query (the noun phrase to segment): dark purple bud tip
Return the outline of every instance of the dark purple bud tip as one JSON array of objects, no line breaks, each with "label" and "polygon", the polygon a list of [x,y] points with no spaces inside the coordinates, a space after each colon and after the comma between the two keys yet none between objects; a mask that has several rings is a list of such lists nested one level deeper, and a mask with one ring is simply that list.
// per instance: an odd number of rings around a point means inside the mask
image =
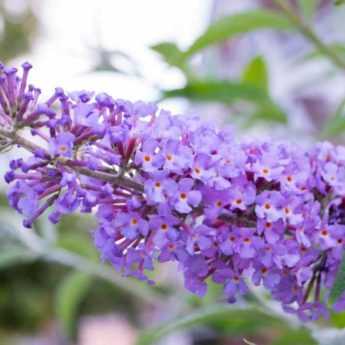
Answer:
[{"label": "dark purple bud tip", "polygon": [[23,163],[23,159],[17,159],[15,160],[11,160],[10,165],[10,169],[14,170],[19,168],[21,167]]},{"label": "dark purple bud tip", "polygon": [[43,159],[47,158],[47,156],[46,152],[42,149],[36,149],[34,153],[35,157]]},{"label": "dark purple bud tip", "polygon": [[27,173],[30,169],[31,168],[30,164],[27,164],[23,162],[22,166],[21,167],[22,171],[25,173]]},{"label": "dark purple bud tip", "polygon": [[45,104],[39,104],[37,107],[37,108],[36,112],[40,114],[44,114],[49,117],[51,118],[55,116],[56,114],[56,112],[50,108]]},{"label": "dark purple bud tip", "polygon": [[4,178],[6,182],[7,183],[9,184],[10,183],[15,179],[15,175],[13,171],[10,171],[6,173]]},{"label": "dark purple bud tip", "polygon": [[9,165],[10,167],[10,169],[14,170],[18,168],[17,160],[11,160]]},{"label": "dark purple bud tip", "polygon": [[55,92],[56,96],[60,97],[65,96],[63,88],[59,87],[57,87],[56,89],[55,87]]},{"label": "dark purple bud tip", "polygon": [[4,70],[5,74],[8,75],[12,75],[16,73],[17,71],[17,69],[13,67],[6,67]]},{"label": "dark purple bud tip", "polygon": [[26,101],[30,101],[34,99],[33,95],[30,93],[25,93],[27,94],[23,94],[25,95],[23,96]]},{"label": "dark purple bud tip", "polygon": [[114,105],[114,103],[112,99],[108,94],[104,93],[101,93],[96,96],[96,101],[97,101],[99,105],[109,107]]},{"label": "dark purple bud tip", "polygon": [[32,67],[32,66],[29,62],[25,62],[22,64],[22,68],[27,71],[28,69],[29,71]]},{"label": "dark purple bud tip", "polygon": [[81,94],[79,98],[80,98],[80,99],[83,103],[87,103],[90,99],[89,95],[87,94]]},{"label": "dark purple bud tip", "polygon": [[56,224],[60,221],[61,216],[58,212],[54,212],[50,214],[48,218],[49,219],[51,223]]},{"label": "dark purple bud tip", "polygon": [[24,220],[23,222],[23,226],[26,228],[32,228],[33,223],[32,220]]}]

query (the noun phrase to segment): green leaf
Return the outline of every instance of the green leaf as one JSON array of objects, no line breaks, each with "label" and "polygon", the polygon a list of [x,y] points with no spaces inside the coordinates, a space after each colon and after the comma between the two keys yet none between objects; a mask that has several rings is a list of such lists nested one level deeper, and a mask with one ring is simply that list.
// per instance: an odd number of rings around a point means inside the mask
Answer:
[{"label": "green leaf", "polygon": [[56,299],[56,314],[62,328],[66,335],[70,337],[74,336],[75,324],[75,320],[77,315],[78,309],[88,290],[92,282],[92,278],[88,275],[83,273],[77,272],[73,272],[67,276],[59,287],[57,292]]},{"label": "green leaf", "polygon": [[345,116],[344,112],[345,104],[345,98],[340,104],[337,109],[335,115],[328,120],[324,126],[321,133],[321,138],[325,138],[337,136],[341,134],[345,131]]},{"label": "green leaf", "polygon": [[345,327],[345,312],[340,312],[342,313],[332,313],[330,318],[332,326],[339,329],[344,329]]},{"label": "green leaf", "polygon": [[0,269],[2,269],[6,268],[20,264],[31,262],[35,259],[35,255],[30,251],[24,248],[15,246],[9,246],[4,248],[2,248],[0,254]]},{"label": "green leaf", "polygon": [[280,107],[271,101],[269,100],[264,101],[264,99],[259,105],[259,106],[256,112],[250,117],[249,121],[252,125],[258,122],[268,122],[283,123],[283,124],[287,123],[287,117],[286,115]]},{"label": "green leaf", "polygon": [[336,116],[327,121],[326,125],[321,134],[323,138],[337,136],[344,132],[345,130],[345,118],[342,114],[341,116]]},{"label": "green leaf", "polygon": [[[345,60],[345,47],[344,43],[338,42],[332,42],[334,43],[327,44],[327,49],[331,50],[341,58]],[[304,56],[296,62],[307,62],[311,60],[319,58],[323,58],[325,57],[323,53],[322,53],[318,50],[314,50],[310,52],[309,52]]]},{"label": "green leaf", "polygon": [[212,45],[219,43],[237,35],[247,33],[254,30],[270,28],[272,29],[287,30],[294,28],[289,21],[283,16],[276,12],[262,9],[259,9],[230,15],[222,18],[208,27],[206,31],[193,43],[185,53],[185,55],[189,57],[203,49]]},{"label": "green leaf", "polygon": [[89,239],[89,236],[80,232],[74,231],[76,232],[65,233],[61,234],[60,238],[58,242],[58,246],[69,251],[91,259],[97,259],[98,255],[95,249]]},{"label": "green leaf", "polygon": [[235,101],[243,99],[251,101],[260,101],[267,96],[265,92],[259,88],[250,84],[240,82],[236,82],[224,80],[201,80],[199,81],[193,81],[189,83],[184,87],[179,89],[168,90],[163,93],[163,98],[184,97],[193,101],[220,102],[230,104]]},{"label": "green leaf", "polygon": [[345,0],[335,0],[335,2],[334,2],[336,6],[343,5],[345,4]]},{"label": "green leaf", "polygon": [[251,60],[245,68],[242,77],[242,81],[267,91],[268,90],[269,80],[267,66],[265,61],[263,57],[261,56],[257,56]]},{"label": "green leaf", "polygon": [[197,325],[207,324],[222,328],[226,332],[239,335],[243,335],[244,332],[251,333],[257,331],[258,327],[279,327],[281,321],[254,309],[235,309],[231,306],[222,304],[220,305],[214,305],[203,308],[190,313],[186,316],[178,317],[173,320],[158,327],[144,332],[138,338],[137,345],[152,345],[165,336],[175,331],[190,328]]},{"label": "green leaf", "polygon": [[158,44],[151,47],[152,50],[161,55],[162,58],[170,65],[179,67],[183,67],[184,63],[184,57],[182,51],[178,48],[176,44],[171,42],[163,42]]},{"label": "green leaf", "polygon": [[299,6],[305,19],[310,20],[314,16],[315,12],[317,9],[319,4],[319,0],[299,0]]},{"label": "green leaf", "polygon": [[64,217],[61,221],[58,226],[58,231],[59,237],[57,245],[59,247],[88,258],[97,260],[98,254],[94,247],[90,241],[90,236],[89,231],[94,225],[92,219],[86,216],[82,217],[75,215],[69,215]]},{"label": "green leaf", "polygon": [[251,102],[258,106],[258,111],[255,119],[273,122],[286,123],[287,120],[286,116],[280,108],[272,101],[267,93],[262,89],[254,85],[248,83],[223,80],[201,80],[197,81],[191,81],[183,88],[165,91],[162,98],[184,97],[192,101],[207,102],[218,102],[227,104],[231,104],[236,101],[243,100]]},{"label": "green leaf", "polygon": [[312,338],[311,334],[305,329],[300,329],[296,330],[289,330],[285,332],[284,333],[284,334],[277,339],[273,341],[271,345],[290,345],[294,344],[313,345],[317,345],[316,341]]},{"label": "green leaf", "polygon": [[345,253],[342,260],[342,261],[337,274],[336,277],[335,281],[331,290],[330,297],[330,302],[333,303],[345,292]]}]

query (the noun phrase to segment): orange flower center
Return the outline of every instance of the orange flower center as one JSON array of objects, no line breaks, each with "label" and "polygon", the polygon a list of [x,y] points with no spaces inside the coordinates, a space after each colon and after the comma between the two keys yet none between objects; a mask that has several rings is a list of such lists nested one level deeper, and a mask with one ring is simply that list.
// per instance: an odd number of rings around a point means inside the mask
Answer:
[{"label": "orange flower center", "polygon": [[65,145],[63,144],[59,146],[59,151],[62,153],[66,153],[68,151],[68,147]]},{"label": "orange flower center", "polygon": [[272,223],[268,222],[266,222],[265,226],[268,230],[269,229],[272,227]]},{"label": "orange flower center", "polygon": [[187,194],[183,192],[181,193],[180,194],[180,199],[184,200],[187,199]]},{"label": "orange flower center", "polygon": [[218,208],[222,207],[222,201],[218,200],[216,203],[216,205]]},{"label": "orange flower center", "polygon": [[267,210],[271,209],[271,205],[269,203],[265,203],[264,206],[265,209]]},{"label": "orange flower center", "polygon": [[267,168],[263,168],[262,171],[263,174],[265,175],[269,174],[270,170]]},{"label": "orange flower center", "polygon": [[326,237],[330,234],[329,233],[327,229],[323,229],[321,232],[321,235],[325,237]]},{"label": "orange flower center", "polygon": [[268,271],[269,270],[265,267],[264,266],[261,270],[262,274],[266,274]]}]

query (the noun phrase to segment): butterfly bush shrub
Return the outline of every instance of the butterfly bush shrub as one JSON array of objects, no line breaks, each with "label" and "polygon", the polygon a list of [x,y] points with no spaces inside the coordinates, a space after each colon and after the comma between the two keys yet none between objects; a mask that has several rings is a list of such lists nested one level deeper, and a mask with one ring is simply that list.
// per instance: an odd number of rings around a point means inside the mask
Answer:
[{"label": "butterfly bush shrub", "polygon": [[[158,111],[156,105],[115,99],[106,94],[95,95],[85,91],[66,93],[59,87],[47,101],[40,101],[40,90],[26,83],[30,65],[25,62],[21,78],[16,69],[1,66],[0,89],[0,130],[1,142],[4,147],[14,145],[27,149],[30,153],[29,158],[12,160],[5,178],[10,185],[8,196],[10,205],[23,215],[25,227],[30,227],[37,218],[47,211],[52,222],[57,224],[63,215],[79,212],[95,214],[99,226],[93,233],[93,239],[102,259],[109,262],[121,273],[152,283],[145,272],[153,270],[155,262],[177,262],[184,276],[185,288],[201,296],[207,292],[207,281],[211,280],[224,286],[225,297],[232,302],[248,291],[248,282],[265,287],[274,299],[280,301],[287,312],[295,312],[303,319],[314,319],[327,315],[329,308],[328,297],[344,252],[345,240],[345,148],[321,142],[308,150],[289,144],[253,141],[239,143],[228,128],[219,129],[194,117],[172,116],[168,111]],[[337,311],[345,310],[345,294],[331,307]]]}]

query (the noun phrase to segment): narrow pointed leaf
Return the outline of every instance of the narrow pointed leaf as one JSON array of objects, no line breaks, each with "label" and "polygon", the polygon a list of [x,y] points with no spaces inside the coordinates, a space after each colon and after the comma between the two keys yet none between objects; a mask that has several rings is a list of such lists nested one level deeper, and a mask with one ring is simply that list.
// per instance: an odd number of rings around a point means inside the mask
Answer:
[{"label": "narrow pointed leaf", "polygon": [[299,6],[303,15],[307,20],[311,20],[313,17],[317,9],[319,4],[319,0],[299,0]]},{"label": "narrow pointed leaf", "polygon": [[258,10],[253,10],[230,15],[222,18],[208,27],[206,31],[194,42],[186,52],[186,56],[191,56],[203,49],[210,46],[224,41],[237,35],[242,34],[261,29],[267,29],[267,28],[283,30],[289,30],[293,28],[290,22],[283,16],[276,12],[262,9],[256,9]]},{"label": "narrow pointed leaf", "polygon": [[232,103],[235,101],[242,99],[253,101],[259,101],[267,97],[264,91],[257,87],[247,83],[222,80],[204,80],[200,81],[194,81],[189,83],[183,88],[164,91],[163,98],[181,97],[185,97],[191,100],[196,101],[215,102]]},{"label": "narrow pointed leaf", "polygon": [[302,328],[300,329],[296,329],[285,331],[282,335],[278,337],[273,341],[271,345],[291,345],[295,344],[312,345],[317,345],[317,343],[313,338],[309,331],[306,329]]},{"label": "narrow pointed leaf", "polygon": [[178,48],[176,44],[171,42],[163,42],[158,44],[151,47],[151,49],[160,55],[169,65],[174,66],[180,67],[184,64],[184,59],[182,51]]},{"label": "narrow pointed leaf", "polygon": [[221,323],[224,322],[224,331],[230,334],[235,334],[252,333],[256,331],[261,327],[268,327],[270,326],[279,327],[281,321],[254,309],[236,309],[229,305],[219,305],[215,304],[192,312],[185,316],[179,317],[160,326],[144,332],[138,337],[137,345],[153,345],[162,338],[175,331],[186,329],[199,325],[213,325],[217,324],[217,321]]},{"label": "narrow pointed leaf", "polygon": [[56,301],[56,314],[61,326],[64,333],[70,337],[72,337],[74,332],[75,326],[75,321],[78,309],[87,291],[90,286],[93,278],[86,274],[78,272],[73,272],[64,279],[57,292]]},{"label": "narrow pointed leaf", "polygon": [[269,82],[268,72],[266,63],[263,57],[261,56],[257,56],[251,60],[245,68],[242,77],[242,81],[267,91],[268,90]]},{"label": "narrow pointed leaf", "polygon": [[331,303],[336,302],[336,301],[345,291],[345,254],[337,274],[336,279],[331,290],[330,297],[330,299]]},{"label": "narrow pointed leaf", "polygon": [[342,134],[345,130],[345,116],[344,112],[345,104],[345,98],[340,104],[333,117],[330,118],[326,123],[321,133],[321,137],[324,138],[334,137]]},{"label": "narrow pointed leaf", "polygon": [[189,82],[184,88],[170,90],[163,92],[163,98],[183,97],[192,101],[203,102],[218,102],[226,104],[231,104],[237,101],[243,100],[253,103],[259,108],[255,116],[255,120],[260,120],[272,122],[286,123],[287,118],[283,111],[272,101],[267,93],[263,89],[249,83],[229,81],[225,80],[201,80]]}]

